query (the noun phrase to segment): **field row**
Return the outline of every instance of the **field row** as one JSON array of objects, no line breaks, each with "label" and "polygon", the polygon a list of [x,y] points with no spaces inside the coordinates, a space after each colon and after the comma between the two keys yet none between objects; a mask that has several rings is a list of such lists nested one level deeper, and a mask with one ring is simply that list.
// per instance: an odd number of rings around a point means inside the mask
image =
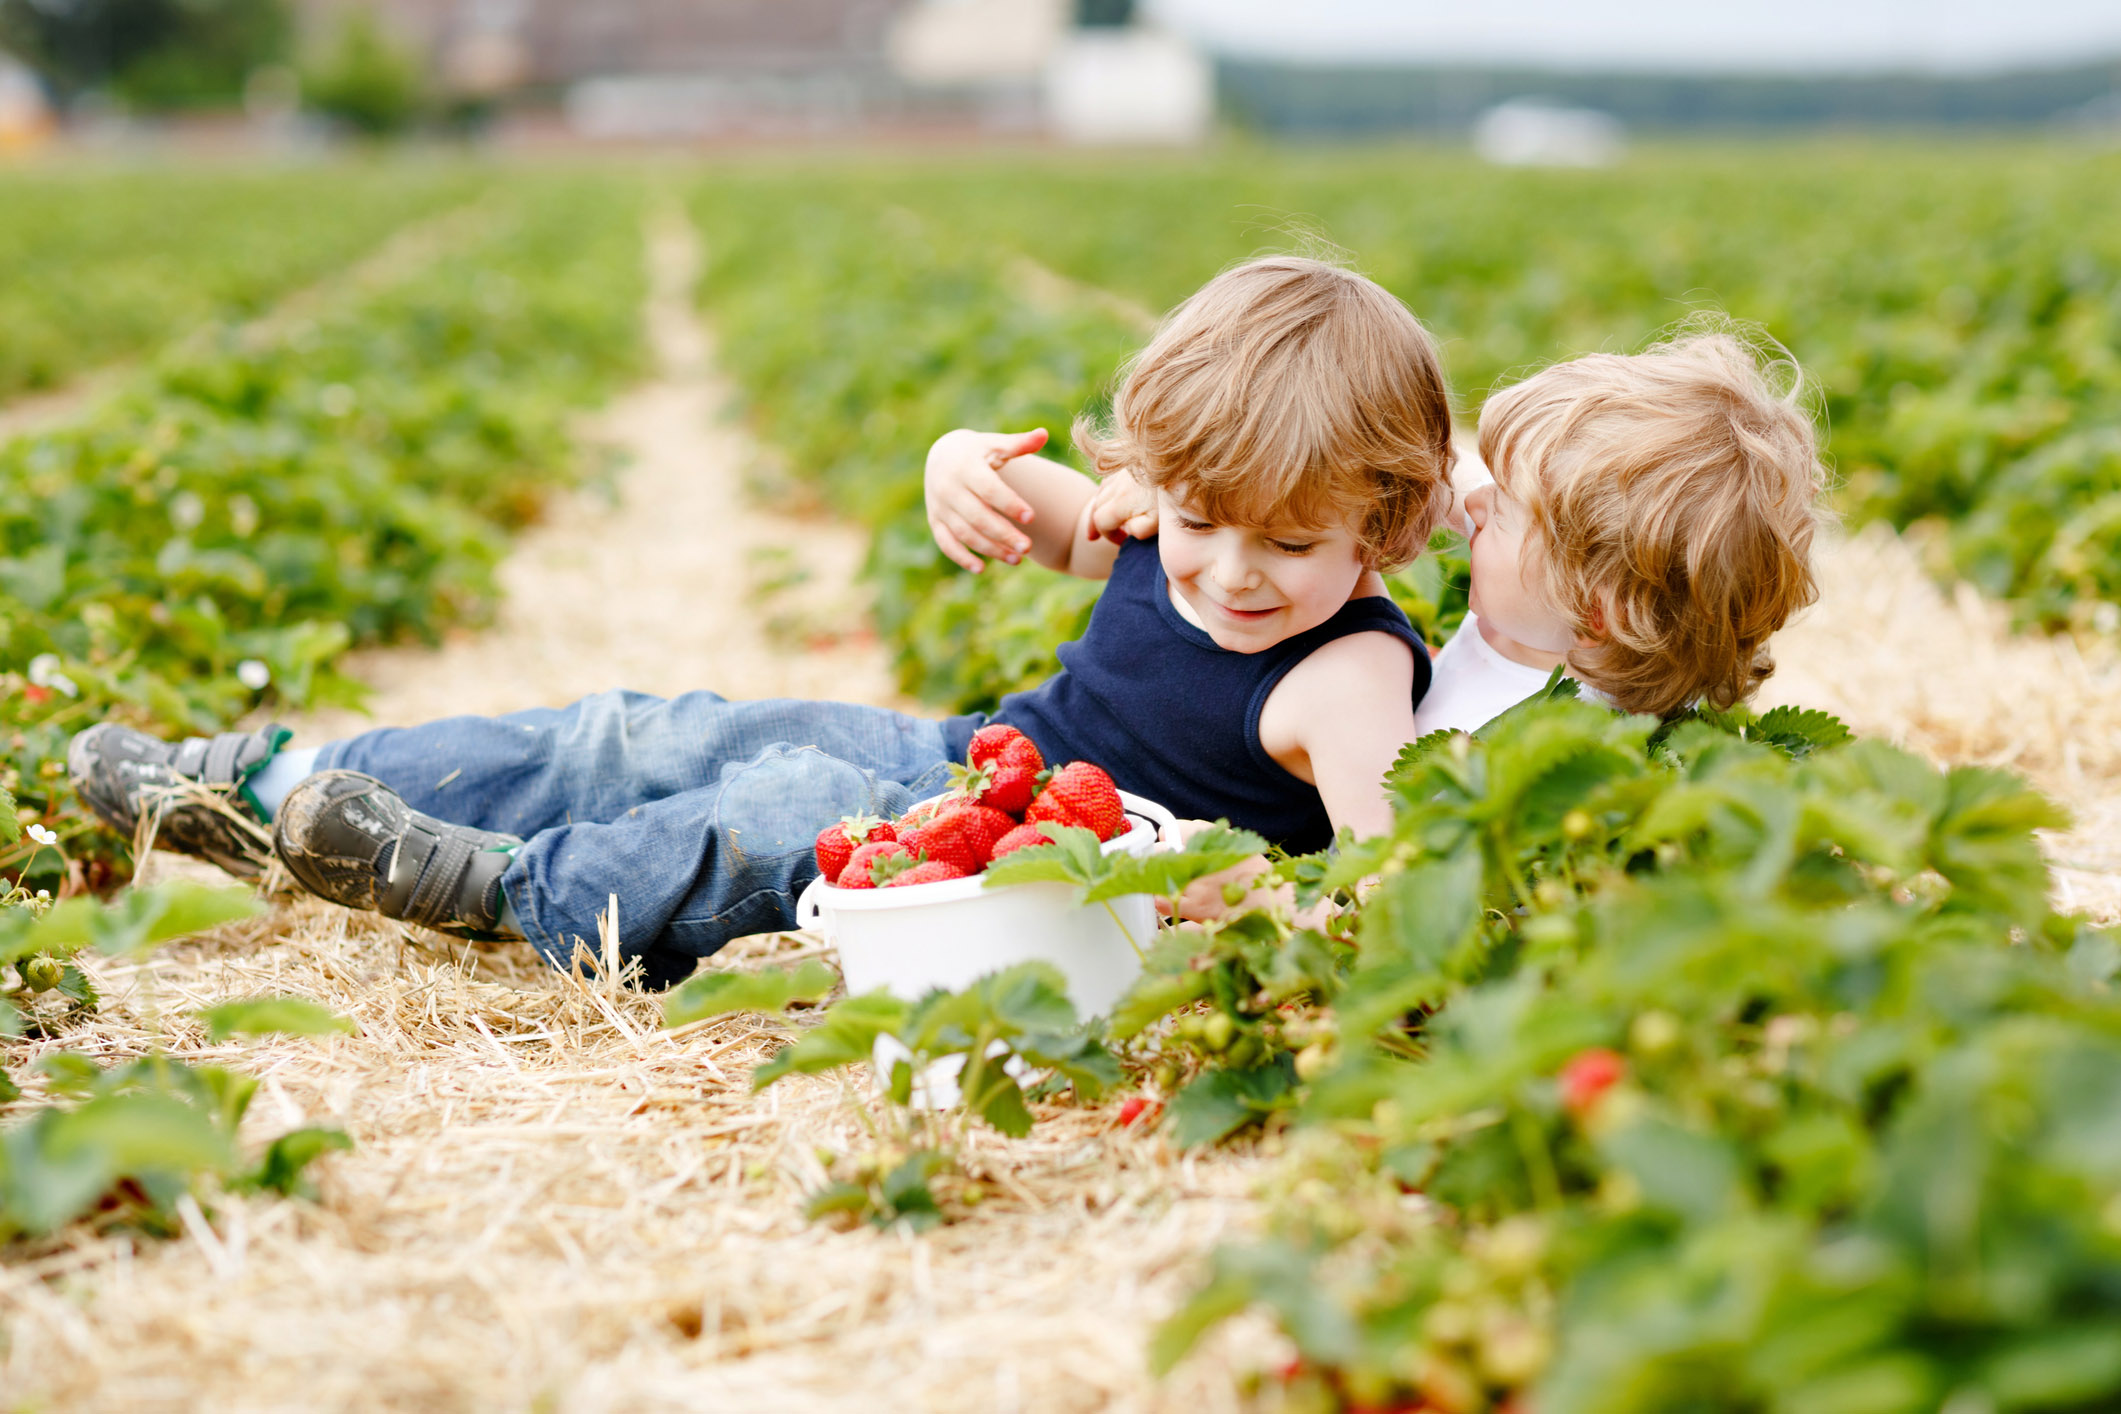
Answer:
[{"label": "field row", "polygon": [[[12,724],[0,785],[69,840],[90,830],[59,788],[65,736],[110,713],[168,730],[215,730],[265,699],[294,706],[357,693],[331,666],[348,644],[435,633],[488,607],[506,533],[534,515],[548,492],[585,472],[565,425],[568,415],[641,366],[639,192],[626,180],[518,180],[464,214],[435,251],[369,289],[349,290],[262,341],[229,330],[185,343],[76,423],[0,447],[0,678]],[[24,842],[0,855],[0,865],[28,864],[27,885],[45,883],[59,856]]]}]

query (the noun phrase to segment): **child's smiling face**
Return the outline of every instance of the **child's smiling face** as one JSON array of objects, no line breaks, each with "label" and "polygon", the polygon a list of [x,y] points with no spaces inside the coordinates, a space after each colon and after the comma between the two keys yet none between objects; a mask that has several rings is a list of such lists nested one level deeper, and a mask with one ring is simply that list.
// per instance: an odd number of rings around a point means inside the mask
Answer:
[{"label": "child's smiling face", "polygon": [[1257,653],[1329,620],[1351,598],[1366,569],[1354,534],[1349,527],[1243,526],[1213,524],[1168,489],[1159,491],[1159,557],[1181,612],[1223,648],[1242,653]]}]

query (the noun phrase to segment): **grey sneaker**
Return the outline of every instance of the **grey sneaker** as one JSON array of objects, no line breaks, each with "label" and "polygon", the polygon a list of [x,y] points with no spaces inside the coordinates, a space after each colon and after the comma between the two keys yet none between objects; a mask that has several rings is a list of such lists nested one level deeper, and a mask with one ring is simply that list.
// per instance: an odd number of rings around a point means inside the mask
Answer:
[{"label": "grey sneaker", "polygon": [[498,937],[502,879],[520,838],[448,823],[414,811],[386,784],[359,772],[332,769],[307,776],[284,798],[275,817],[272,846],[291,874],[309,892],[336,903],[461,936]]},{"label": "grey sneaker", "polygon": [[270,837],[255,802],[247,797],[245,785],[293,734],[275,723],[249,733],[230,732],[169,742],[131,728],[107,722],[86,728],[68,743],[68,777],[79,796],[102,820],[133,838],[137,848],[159,847],[210,860],[234,875],[256,879],[271,860]]}]

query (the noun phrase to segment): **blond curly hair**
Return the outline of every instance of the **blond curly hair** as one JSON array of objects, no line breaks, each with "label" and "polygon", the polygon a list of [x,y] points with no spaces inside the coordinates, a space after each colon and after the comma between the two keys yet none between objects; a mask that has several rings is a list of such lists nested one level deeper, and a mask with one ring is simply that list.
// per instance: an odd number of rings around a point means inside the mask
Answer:
[{"label": "blond curly hair", "polygon": [[1818,595],[1810,556],[1825,482],[1805,378],[1785,350],[1764,337],[1722,322],[1628,356],[1595,354],[1554,365],[1490,398],[1481,415],[1478,448],[1500,487],[1529,510],[1525,573],[1582,638],[1596,641],[1569,654],[1571,669],[1625,710],[1667,714],[1704,700],[1723,708],[1750,696],[1774,670],[1768,638]]},{"label": "blond curly hair", "polygon": [[1075,423],[1075,442],[1103,476],[1124,469],[1149,488],[1170,490],[1219,524],[1352,528],[1366,564],[1389,570],[1417,555],[1448,502],[1448,474],[1453,461],[1450,400],[1440,358],[1431,336],[1403,304],[1374,282],[1328,261],[1291,254],[1252,259],[1217,276],[1175,310],[1123,373],[1107,428],[1086,416]]}]

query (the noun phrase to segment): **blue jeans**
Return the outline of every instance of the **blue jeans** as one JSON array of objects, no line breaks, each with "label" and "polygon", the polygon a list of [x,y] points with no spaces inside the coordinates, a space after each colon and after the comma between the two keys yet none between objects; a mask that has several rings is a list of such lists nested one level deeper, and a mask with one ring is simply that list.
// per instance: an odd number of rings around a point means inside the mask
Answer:
[{"label": "blue jeans", "polygon": [[615,690],[557,709],[537,708],[496,718],[462,717],[366,733],[322,747],[315,768],[360,770],[390,785],[416,810],[451,822],[526,838],[501,884],[528,939],[556,966],[570,966],[578,940],[597,951],[596,916],[617,893],[622,949],[641,960],[649,983],[674,981],[734,937],[793,927],[795,898],[815,874],[814,843],[821,829],[848,814],[894,815],[948,783],[941,724],[879,708],[797,700],[730,701],[704,690],[669,699]]}]

